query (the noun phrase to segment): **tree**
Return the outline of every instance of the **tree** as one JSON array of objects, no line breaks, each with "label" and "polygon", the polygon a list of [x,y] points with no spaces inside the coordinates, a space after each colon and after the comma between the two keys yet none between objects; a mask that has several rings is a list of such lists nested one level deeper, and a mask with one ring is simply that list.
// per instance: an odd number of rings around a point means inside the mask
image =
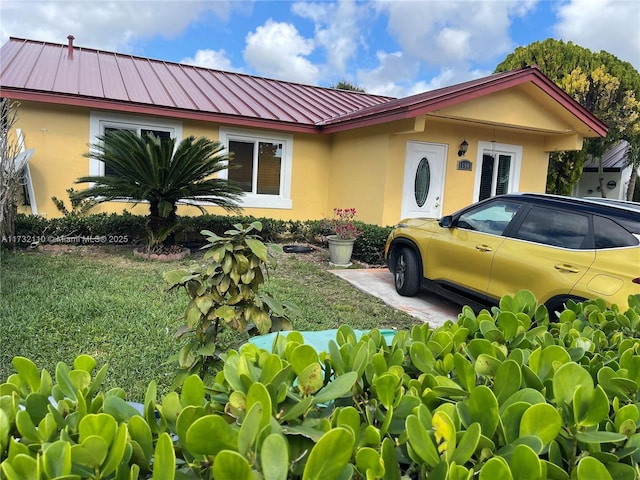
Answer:
[{"label": "tree", "polygon": [[[560,40],[548,39],[542,42],[535,42],[525,47],[519,47],[496,67],[496,72],[500,72],[532,65],[536,65],[553,81],[581,104],[609,126],[609,133],[605,139],[587,139],[581,152],[559,152],[551,154],[547,185],[547,192],[569,195],[572,187],[580,177],[585,159],[594,157],[600,161],[600,182],[603,182],[601,163],[602,154],[608,146],[622,139],[629,140],[640,132],[640,75],[630,63],[621,61],[609,53],[603,51],[595,53],[569,42],[565,43]],[[601,184],[601,192],[606,192]]]},{"label": "tree", "polygon": [[199,201],[222,207],[229,211],[239,211],[238,201],[243,193],[240,187],[231,181],[214,176],[227,167],[228,156],[222,152],[224,147],[218,142],[203,137],[197,138],[191,136],[182,140],[176,148],[176,139],[161,139],[153,135],[140,136],[136,133],[128,130],[112,130],[99,137],[97,143],[92,145],[87,157],[103,162],[115,175],[80,177],[75,183],[94,183],[91,187],[73,194],[72,200],[77,201],[93,198],[100,202],[116,200],[145,201],[149,203],[149,224],[151,245],[162,243],[165,247],[170,246],[177,221],[176,211],[178,202],[194,205],[204,213],[202,206],[193,202]]},{"label": "tree", "polygon": [[18,103],[5,98],[0,100],[0,237],[9,241],[15,236],[15,221],[17,213],[18,201],[23,179],[22,167],[17,162],[21,147],[17,138],[11,132],[17,122],[19,105]]},{"label": "tree", "polygon": [[341,90],[353,91],[362,93],[366,93],[365,89],[357,86],[350,82],[345,80],[341,80],[336,84],[331,86],[330,88]]}]

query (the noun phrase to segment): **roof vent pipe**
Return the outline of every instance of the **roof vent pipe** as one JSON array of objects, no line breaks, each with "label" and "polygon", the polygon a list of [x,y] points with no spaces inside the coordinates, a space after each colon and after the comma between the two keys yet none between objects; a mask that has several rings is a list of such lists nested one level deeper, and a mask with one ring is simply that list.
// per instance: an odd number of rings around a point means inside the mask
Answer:
[{"label": "roof vent pipe", "polygon": [[68,35],[67,40],[68,38],[68,53],[69,57],[72,57],[73,55],[73,42],[75,38],[73,35]]}]

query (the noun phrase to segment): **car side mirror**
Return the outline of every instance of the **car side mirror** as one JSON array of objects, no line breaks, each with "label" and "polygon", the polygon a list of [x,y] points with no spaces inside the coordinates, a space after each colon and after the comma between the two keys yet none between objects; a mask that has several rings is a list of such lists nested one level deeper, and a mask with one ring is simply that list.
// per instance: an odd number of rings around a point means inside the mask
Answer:
[{"label": "car side mirror", "polygon": [[439,224],[441,227],[446,228],[451,228],[453,224],[453,217],[449,215],[450,216],[445,216],[440,219]]}]

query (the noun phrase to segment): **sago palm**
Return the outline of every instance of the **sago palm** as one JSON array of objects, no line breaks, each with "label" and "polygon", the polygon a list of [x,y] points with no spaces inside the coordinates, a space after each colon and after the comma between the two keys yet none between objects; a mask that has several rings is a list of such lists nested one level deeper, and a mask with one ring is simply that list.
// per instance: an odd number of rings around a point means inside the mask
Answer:
[{"label": "sago palm", "polygon": [[136,202],[147,201],[149,205],[149,226],[152,242],[160,240],[166,245],[177,222],[176,212],[178,203],[195,205],[203,212],[202,203],[220,206],[229,211],[240,211],[238,201],[243,193],[240,187],[230,181],[214,176],[227,167],[229,158],[224,152],[222,144],[204,137],[196,138],[192,136],[184,139],[175,147],[176,139],[161,139],[153,135],[140,136],[135,132],[127,130],[114,130],[98,137],[98,143],[92,145],[87,157],[103,162],[113,175],[80,177],[75,183],[93,183],[91,187],[75,193],[74,198],[78,200],[92,198],[100,202],[123,200]]}]

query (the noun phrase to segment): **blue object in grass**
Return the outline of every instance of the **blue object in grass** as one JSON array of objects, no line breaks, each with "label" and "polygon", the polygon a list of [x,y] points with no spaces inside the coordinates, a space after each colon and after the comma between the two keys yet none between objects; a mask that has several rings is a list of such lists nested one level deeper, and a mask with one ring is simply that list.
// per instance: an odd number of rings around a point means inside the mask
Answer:
[{"label": "blue object in grass", "polygon": [[[324,351],[328,351],[328,345],[330,340],[336,340],[337,329],[328,329],[330,330],[312,331],[301,331],[299,332],[303,337],[305,344],[310,345],[318,352]],[[291,332],[287,331],[281,331],[253,337],[249,339],[249,343],[253,344],[262,349],[272,352],[274,338],[278,335],[286,337]],[[379,329],[380,333],[384,337],[387,344],[390,345],[396,333],[396,330],[388,329]],[[354,330],[357,341],[364,334],[369,332],[364,330]]]}]

